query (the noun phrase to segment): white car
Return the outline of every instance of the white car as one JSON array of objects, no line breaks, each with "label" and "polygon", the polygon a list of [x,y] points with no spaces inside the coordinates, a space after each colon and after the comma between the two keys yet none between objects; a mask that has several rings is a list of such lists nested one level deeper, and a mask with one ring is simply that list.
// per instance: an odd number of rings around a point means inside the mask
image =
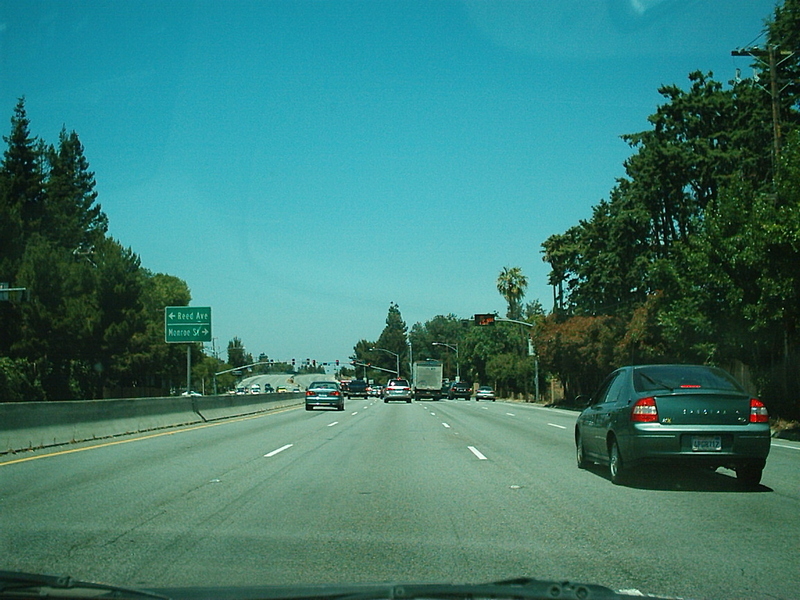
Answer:
[{"label": "white car", "polygon": [[412,394],[409,382],[405,379],[390,379],[383,391],[383,397],[384,403],[387,403],[391,400],[400,400],[409,403],[412,401]]},{"label": "white car", "polygon": [[476,392],[475,397],[476,401],[485,400],[495,401],[495,395],[493,390],[491,386],[480,386]]}]

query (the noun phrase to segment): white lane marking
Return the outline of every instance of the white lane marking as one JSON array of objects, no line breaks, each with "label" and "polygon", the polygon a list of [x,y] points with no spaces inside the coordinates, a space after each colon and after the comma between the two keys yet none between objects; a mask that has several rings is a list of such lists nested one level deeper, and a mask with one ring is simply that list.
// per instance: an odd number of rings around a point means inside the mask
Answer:
[{"label": "white lane marking", "polygon": [[484,410],[489,410],[488,407],[482,406],[481,408]]},{"label": "white lane marking", "polygon": [[800,446],[791,446],[772,442],[771,445],[777,447],[791,449],[796,450],[800,450]]},{"label": "white lane marking", "polygon": [[515,416],[515,414],[513,413],[507,413],[509,412],[505,413],[508,416]]},{"label": "white lane marking", "polygon": [[468,449],[480,460],[487,460],[487,457],[481,453],[478,449],[473,446],[468,446]]},{"label": "white lane marking", "polygon": [[436,413],[431,412],[430,414],[433,416],[436,416]]},{"label": "white lane marking", "polygon": [[264,455],[264,457],[271,457],[293,446],[293,444],[287,444],[269,453]]},{"label": "white lane marking", "polygon": [[331,423],[326,426],[330,427],[334,426],[340,422],[337,421],[335,421]]},{"label": "white lane marking", "polygon": [[354,416],[358,414],[358,411],[354,411],[356,412],[351,413],[351,416]]},{"label": "white lane marking", "polygon": [[547,425],[561,429],[566,429],[566,426],[564,426],[557,424],[551,423],[547,423]]},{"label": "white lane marking", "polygon": [[444,422],[442,422],[442,425],[446,428],[450,428],[450,425]]}]

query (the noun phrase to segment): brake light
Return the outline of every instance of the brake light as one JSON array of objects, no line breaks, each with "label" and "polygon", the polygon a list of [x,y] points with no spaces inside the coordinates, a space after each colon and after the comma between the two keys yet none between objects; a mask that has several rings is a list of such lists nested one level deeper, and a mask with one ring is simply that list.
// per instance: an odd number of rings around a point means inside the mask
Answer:
[{"label": "brake light", "polygon": [[337,390],[330,393],[330,395],[335,396],[339,396],[340,394],[341,393]]},{"label": "brake light", "polygon": [[313,391],[309,390],[307,390],[305,395],[307,396],[311,396],[316,394]]},{"label": "brake light", "polygon": [[658,422],[658,413],[654,397],[647,397],[639,400],[633,405],[631,412],[630,420],[634,422]]},{"label": "brake light", "polygon": [[769,422],[768,412],[766,406],[759,400],[753,397],[750,401],[750,416],[749,421],[752,423],[765,423]]}]

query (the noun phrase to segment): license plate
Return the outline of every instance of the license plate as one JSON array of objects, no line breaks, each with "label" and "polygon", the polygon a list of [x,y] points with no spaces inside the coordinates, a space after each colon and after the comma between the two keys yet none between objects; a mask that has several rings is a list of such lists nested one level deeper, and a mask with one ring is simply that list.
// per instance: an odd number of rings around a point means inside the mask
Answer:
[{"label": "license plate", "polygon": [[717,451],[722,451],[722,445],[721,436],[692,436],[692,451],[698,452]]}]

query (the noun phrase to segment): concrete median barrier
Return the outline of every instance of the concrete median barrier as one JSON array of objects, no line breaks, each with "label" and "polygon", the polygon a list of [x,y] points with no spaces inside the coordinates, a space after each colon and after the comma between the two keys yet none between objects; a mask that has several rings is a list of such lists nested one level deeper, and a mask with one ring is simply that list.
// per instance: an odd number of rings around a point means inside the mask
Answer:
[{"label": "concrete median barrier", "polygon": [[304,393],[282,393],[278,394],[246,395],[228,395],[195,397],[195,408],[199,415],[206,421],[210,421],[257,413],[302,404],[304,400]]},{"label": "concrete median barrier", "polygon": [[291,393],[254,396],[229,396],[173,397],[25,403],[0,403],[0,453],[13,452],[72,443],[204,422],[256,413],[296,405],[303,403],[303,394]]}]

